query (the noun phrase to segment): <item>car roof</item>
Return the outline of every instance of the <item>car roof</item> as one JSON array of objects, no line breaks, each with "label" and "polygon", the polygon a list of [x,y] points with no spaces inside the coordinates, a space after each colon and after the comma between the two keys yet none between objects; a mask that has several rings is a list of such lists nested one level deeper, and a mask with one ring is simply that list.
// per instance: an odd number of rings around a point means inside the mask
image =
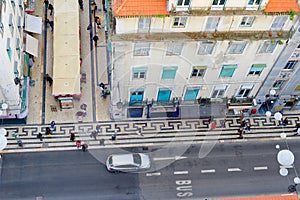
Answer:
[{"label": "car roof", "polygon": [[113,165],[135,165],[133,158],[133,155],[131,154],[125,154],[121,155],[112,155],[112,161]]}]

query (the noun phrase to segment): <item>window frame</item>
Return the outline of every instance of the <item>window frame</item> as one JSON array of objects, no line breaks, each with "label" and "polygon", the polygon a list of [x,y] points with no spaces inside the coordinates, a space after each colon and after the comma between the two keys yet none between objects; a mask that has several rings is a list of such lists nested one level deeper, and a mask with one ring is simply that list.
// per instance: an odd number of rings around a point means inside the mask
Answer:
[{"label": "window frame", "polygon": [[271,25],[270,30],[276,31],[277,29],[277,31],[282,29],[288,19],[288,16],[276,16]]},{"label": "window frame", "polygon": [[178,68],[177,66],[164,66],[162,71],[161,80],[174,80],[176,77],[177,72]]},{"label": "window frame", "polygon": [[[210,55],[212,54],[216,44],[216,42],[212,41],[201,41],[203,42],[199,42],[198,45],[199,46],[197,51],[197,55]],[[200,50],[204,50],[202,51],[200,53]]]},{"label": "window frame", "polygon": [[[262,0],[249,0],[247,5],[255,6],[259,6],[261,4]],[[250,2],[253,1],[253,2],[251,5]],[[258,1],[259,1],[259,3],[255,3]]]},{"label": "window frame", "polygon": [[151,18],[149,17],[141,17],[139,18],[138,19],[138,32],[150,32],[151,22]]},{"label": "window frame", "polygon": [[[186,16],[175,16],[177,17],[173,17],[172,29],[173,28],[185,28],[187,24],[188,17]],[[177,23],[179,24],[175,25],[176,18],[177,20],[178,18],[178,22]],[[183,19],[183,24],[182,22]]]},{"label": "window frame", "polygon": [[[145,91],[143,90],[145,89],[140,88],[138,89],[131,89],[130,92],[130,97],[129,102],[143,102],[144,98]],[[135,95],[139,96],[142,95],[142,99],[140,100],[132,100],[132,96],[134,96],[133,93],[136,93]],[[137,95],[137,93],[142,93],[142,94]]]},{"label": "window frame", "polygon": [[[256,75],[260,76],[263,70],[266,66],[266,64],[252,64],[250,69],[248,73],[248,75],[255,76]],[[260,71],[256,71],[252,70],[256,67],[256,68],[260,67],[262,69]],[[259,73],[256,73],[257,72]]]},{"label": "window frame", "polygon": [[[241,85],[238,91],[235,96],[237,98],[248,98],[251,93],[252,90],[254,86],[253,84],[249,85]],[[246,96],[244,95],[247,94]],[[241,93],[243,94],[240,94]]]},{"label": "window frame", "polygon": [[283,69],[286,70],[294,70],[294,69],[298,62],[298,60],[288,60],[288,61],[284,67]]},{"label": "window frame", "polygon": [[[222,67],[221,71],[219,75],[219,77],[233,77],[235,71],[237,67],[237,64],[224,64],[226,65],[222,65]],[[226,74],[225,71],[225,70],[230,71],[228,70],[232,70],[230,73],[231,75],[225,75],[224,76],[224,72]],[[227,72],[227,74],[229,73],[230,72]],[[222,74],[223,72],[223,76]]]},{"label": "window frame", "polygon": [[[185,7],[189,6],[191,2],[191,0],[177,0],[176,6],[177,5],[178,6]],[[188,1],[188,3],[186,6],[186,1]],[[182,1],[181,4],[180,3],[179,5],[180,1]]]},{"label": "window frame", "polygon": [[12,55],[12,51],[10,43],[11,42],[11,38],[7,38],[6,50],[9,58],[11,62]]},{"label": "window frame", "polygon": [[134,67],[132,70],[132,79],[146,79],[147,72],[147,68],[145,67]]},{"label": "window frame", "polygon": [[[268,40],[269,41],[264,41],[259,50],[260,55],[261,54],[268,53],[273,53],[275,50],[277,46],[278,42],[279,41],[275,41],[272,45],[272,42]],[[262,51],[265,45],[266,45],[265,49],[267,50]]]},{"label": "window frame", "polygon": [[167,56],[181,55],[183,49],[184,43],[180,42],[170,42],[167,44],[166,55]]},{"label": "window frame", "polygon": [[150,48],[150,43],[141,43],[137,42],[139,43],[134,43],[133,52],[133,56],[150,56],[150,52],[151,46]]},{"label": "window frame", "polygon": [[[197,65],[199,66],[192,66],[192,70],[190,76],[190,78],[204,78],[207,68],[207,66],[203,66]],[[196,69],[196,73],[195,71]]]},{"label": "window frame", "polygon": [[[205,31],[212,32],[216,31],[217,29],[221,18],[217,16],[211,16],[207,17],[207,18],[205,26]],[[210,26],[208,27],[209,22],[210,22]]]},{"label": "window frame", "polygon": [[286,80],[280,79],[277,80],[276,79],[272,86],[272,88],[277,89],[281,89],[284,84],[285,84]]},{"label": "window frame", "polygon": [[[221,86],[215,86],[213,90],[212,89],[211,98],[214,99],[223,98],[225,95],[227,88],[228,88],[227,85],[223,85]],[[222,92],[221,96],[220,97],[220,92]]]},{"label": "window frame", "polygon": [[[252,27],[253,24],[255,19],[255,16],[243,16],[241,22],[239,26],[242,27]],[[243,22],[244,20],[244,24],[242,24]]]},{"label": "window frame", "polygon": [[[230,54],[243,54],[243,53],[245,50],[248,43],[247,41],[234,41],[230,42],[230,45],[229,45],[227,53]],[[237,51],[238,50],[240,51]]]},{"label": "window frame", "polygon": [[[215,6],[225,6],[226,2],[226,0],[218,0],[213,0],[212,5]],[[221,4],[222,2],[223,1],[223,4]],[[216,5],[215,3],[217,1]]]}]

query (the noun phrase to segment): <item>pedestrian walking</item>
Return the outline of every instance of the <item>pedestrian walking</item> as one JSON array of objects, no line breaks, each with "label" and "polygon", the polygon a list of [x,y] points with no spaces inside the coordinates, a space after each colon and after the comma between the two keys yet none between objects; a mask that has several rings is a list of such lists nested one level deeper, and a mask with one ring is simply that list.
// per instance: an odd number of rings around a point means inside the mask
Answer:
[{"label": "pedestrian walking", "polygon": [[282,122],[282,125],[286,126],[288,123],[288,119],[289,118],[285,117]]},{"label": "pedestrian walking", "polygon": [[245,128],[241,127],[238,129],[239,139],[242,139],[243,137],[244,129]]},{"label": "pedestrian walking", "polygon": [[105,141],[102,137],[102,140],[101,138],[99,142],[101,146],[102,144],[104,146],[105,145]]},{"label": "pedestrian walking", "polygon": [[115,130],[114,134],[112,136],[111,140],[114,141],[116,140],[117,134],[117,130]]},{"label": "pedestrian walking", "polygon": [[53,12],[54,8],[52,4],[51,3],[48,5],[48,9],[50,10],[50,16],[54,15],[53,14]]},{"label": "pedestrian walking", "polygon": [[97,43],[99,39],[100,38],[96,35],[91,39],[93,39],[95,47],[97,47]]},{"label": "pedestrian walking", "polygon": [[51,20],[47,19],[47,23],[48,23],[51,29],[51,32],[53,32],[54,28],[54,22]]},{"label": "pedestrian walking", "polygon": [[56,125],[55,121],[51,121],[50,125],[54,132],[55,130],[56,132]]},{"label": "pedestrian walking", "polygon": [[44,0],[44,2],[46,9],[47,9],[49,5],[49,1],[48,0]]},{"label": "pedestrian walking", "polygon": [[46,127],[46,133],[44,133],[48,136],[51,136],[52,135],[52,131],[51,131],[50,127]]},{"label": "pedestrian walking", "polygon": [[80,140],[77,140],[75,144],[76,144],[77,149],[79,149],[82,143]]},{"label": "pedestrian walking", "polygon": [[70,136],[70,141],[75,141],[75,133],[72,132]]},{"label": "pedestrian walking", "polygon": [[83,5],[83,0],[78,0],[79,5],[81,10],[83,11],[84,10]]},{"label": "pedestrian walking", "polygon": [[51,87],[53,83],[53,79],[48,75],[50,74],[46,74],[45,76],[45,80],[49,82],[49,86]]},{"label": "pedestrian walking", "polygon": [[82,151],[85,152],[88,147],[88,145],[84,143],[80,146],[82,147]]},{"label": "pedestrian walking", "polygon": [[103,91],[105,87],[105,85],[102,81],[99,85],[101,91]]},{"label": "pedestrian walking", "polygon": [[211,130],[212,130],[216,129],[216,125],[215,121],[212,121],[211,124]]},{"label": "pedestrian walking", "polygon": [[222,128],[226,128],[226,118],[223,118],[225,119],[221,121],[221,126]]},{"label": "pedestrian walking", "polygon": [[247,122],[245,128],[245,130],[248,132],[246,133],[250,133],[251,128],[251,124]]},{"label": "pedestrian walking", "polygon": [[93,2],[95,1],[91,2],[91,7],[92,13],[95,19],[96,9],[97,11],[97,6],[95,2]]},{"label": "pedestrian walking", "polygon": [[95,131],[93,131],[90,135],[91,138],[94,138],[94,140],[97,140],[97,132]]},{"label": "pedestrian walking", "polygon": [[100,125],[96,125],[96,129],[97,133],[99,133],[101,128],[101,126]]},{"label": "pedestrian walking", "polygon": [[37,138],[41,140],[39,141],[43,141],[43,137],[42,133],[39,132],[37,135]]}]

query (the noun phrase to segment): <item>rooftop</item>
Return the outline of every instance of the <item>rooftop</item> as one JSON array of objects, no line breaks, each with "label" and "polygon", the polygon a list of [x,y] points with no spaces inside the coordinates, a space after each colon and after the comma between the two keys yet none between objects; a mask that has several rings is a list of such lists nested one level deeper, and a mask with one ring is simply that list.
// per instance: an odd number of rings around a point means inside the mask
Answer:
[{"label": "rooftop", "polygon": [[269,1],[266,7],[265,12],[285,12],[294,11],[299,12],[300,10],[296,0],[269,0]]},{"label": "rooftop", "polygon": [[168,15],[169,13],[167,10],[167,1],[165,0],[114,0],[114,5],[113,7],[114,15],[119,17],[134,16],[145,16],[164,15]]}]

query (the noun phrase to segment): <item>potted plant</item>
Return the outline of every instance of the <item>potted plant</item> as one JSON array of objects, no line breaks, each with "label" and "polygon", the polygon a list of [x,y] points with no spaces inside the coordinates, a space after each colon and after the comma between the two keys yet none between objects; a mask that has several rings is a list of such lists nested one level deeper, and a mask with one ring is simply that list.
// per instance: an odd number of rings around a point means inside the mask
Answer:
[{"label": "potted plant", "polygon": [[203,35],[204,38],[208,37],[207,36],[207,32],[204,32]]},{"label": "potted plant", "polygon": [[214,32],[213,35],[213,37],[217,37],[218,36],[216,32]]},{"label": "potted plant", "polygon": [[272,37],[272,33],[273,35],[272,31],[269,31],[269,36]]},{"label": "potted plant", "polygon": [[278,36],[281,36],[282,34],[281,30],[280,32],[279,30],[277,33]]}]

